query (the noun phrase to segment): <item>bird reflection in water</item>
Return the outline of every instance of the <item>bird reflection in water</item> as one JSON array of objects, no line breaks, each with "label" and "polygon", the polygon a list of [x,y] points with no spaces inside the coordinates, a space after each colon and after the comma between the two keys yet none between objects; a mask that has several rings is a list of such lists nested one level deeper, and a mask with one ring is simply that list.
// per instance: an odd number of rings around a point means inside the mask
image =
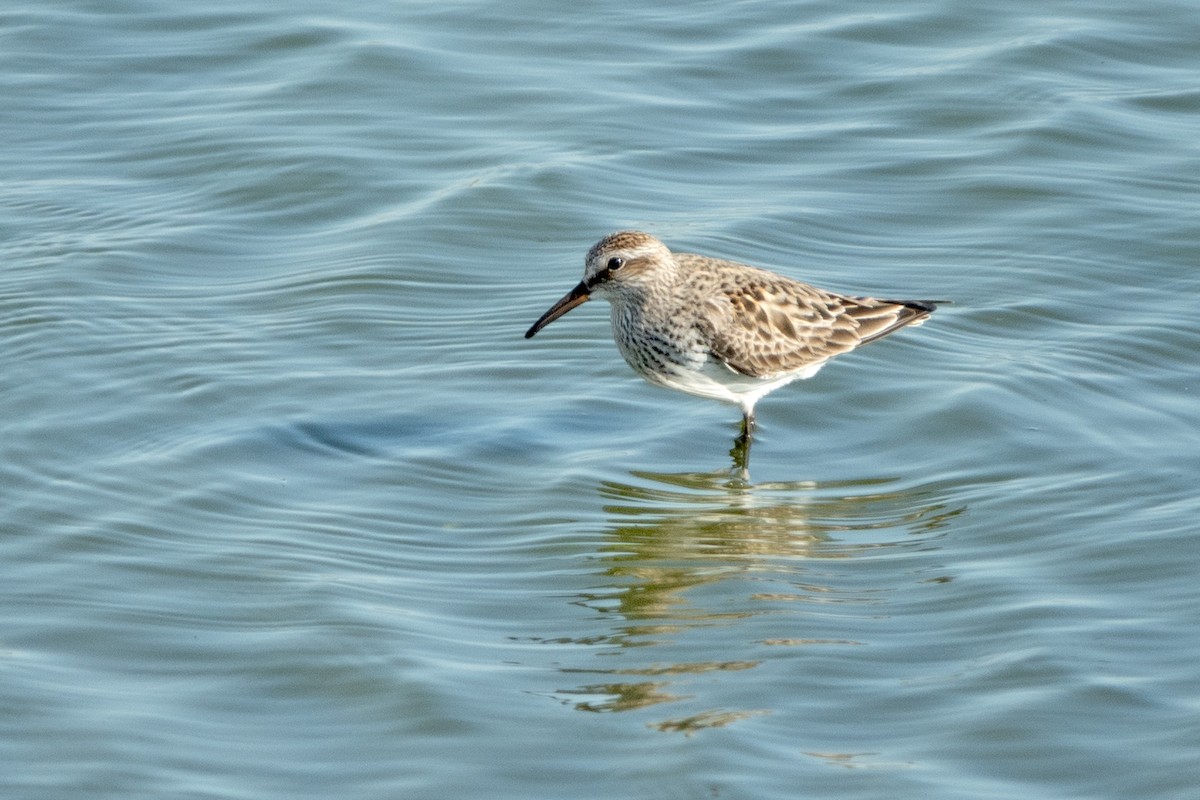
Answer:
[{"label": "bird reflection in water", "polygon": [[[571,601],[591,611],[601,630],[577,640],[595,657],[592,663],[560,667],[562,673],[596,679],[553,693],[579,710],[595,712],[631,711],[666,704],[695,703],[712,682],[751,674],[778,647],[852,647],[859,644],[838,628],[839,613],[886,615],[887,591],[860,575],[852,562],[909,548],[936,549],[945,526],[964,509],[945,506],[934,488],[899,488],[895,479],[750,484],[735,471],[675,474],[632,472],[630,482],[605,481],[599,488],[610,521],[597,555],[596,586]],[[700,702],[695,713],[646,723],[657,730],[690,733],[770,712],[770,708],[728,708]],[[945,575],[916,576],[923,583],[950,580]]]}]

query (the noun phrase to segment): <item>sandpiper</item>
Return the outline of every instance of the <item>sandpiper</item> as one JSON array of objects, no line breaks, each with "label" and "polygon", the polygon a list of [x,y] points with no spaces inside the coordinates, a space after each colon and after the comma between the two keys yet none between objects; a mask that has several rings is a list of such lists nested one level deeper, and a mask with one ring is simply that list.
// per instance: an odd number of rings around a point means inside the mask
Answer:
[{"label": "sandpiper", "polygon": [[549,309],[524,334],[529,339],[543,327],[594,296],[610,301],[612,334],[621,353],[633,369],[651,383],[740,406],[743,416],[739,440],[744,464],[755,425],[754,406],[765,395],[793,381],[813,376],[830,358],[886,336],[904,326],[921,324],[935,310],[937,301],[887,300],[838,294],[745,264],[695,254],[673,253],[651,234],[624,230],[604,237],[587,252],[583,280]]}]

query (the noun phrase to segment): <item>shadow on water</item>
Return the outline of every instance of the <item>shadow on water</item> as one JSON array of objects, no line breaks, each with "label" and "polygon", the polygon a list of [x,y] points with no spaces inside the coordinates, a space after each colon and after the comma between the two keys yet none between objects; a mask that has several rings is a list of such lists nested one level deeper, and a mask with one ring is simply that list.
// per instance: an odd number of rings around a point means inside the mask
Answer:
[{"label": "shadow on water", "polygon": [[[890,588],[879,584],[880,573],[862,576],[853,561],[885,557],[907,547],[935,551],[941,529],[964,509],[947,507],[932,488],[899,489],[897,479],[882,478],[820,483],[810,481],[751,484],[736,467],[716,472],[671,474],[633,471],[629,482],[605,481],[599,486],[609,520],[605,544],[597,550],[597,586],[571,601],[594,612],[600,631],[568,641],[587,646],[602,664],[561,668],[564,673],[600,679],[554,693],[579,710],[594,712],[628,711],[697,698],[696,676],[753,671],[774,647],[853,646],[833,607],[878,616]],[[687,732],[724,725],[771,709],[707,708],[678,718],[649,722],[654,729]]]}]

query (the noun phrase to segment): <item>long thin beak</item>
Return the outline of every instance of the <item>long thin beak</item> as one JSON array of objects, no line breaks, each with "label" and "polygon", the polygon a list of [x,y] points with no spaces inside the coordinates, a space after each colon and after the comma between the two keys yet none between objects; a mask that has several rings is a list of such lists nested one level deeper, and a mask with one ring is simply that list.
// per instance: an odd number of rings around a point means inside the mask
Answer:
[{"label": "long thin beak", "polygon": [[558,301],[537,320],[523,336],[528,339],[532,337],[540,330],[551,322],[565,314],[572,309],[582,304],[590,299],[590,290],[585,282],[581,281],[578,285]]}]

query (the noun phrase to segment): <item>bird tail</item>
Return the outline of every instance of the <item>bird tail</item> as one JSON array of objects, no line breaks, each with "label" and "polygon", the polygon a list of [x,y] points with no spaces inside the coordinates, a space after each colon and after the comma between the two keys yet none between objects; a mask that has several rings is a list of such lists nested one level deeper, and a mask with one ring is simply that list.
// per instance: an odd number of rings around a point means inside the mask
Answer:
[{"label": "bird tail", "polygon": [[864,299],[859,300],[861,306],[848,310],[857,319],[860,325],[861,344],[865,344],[884,337],[903,327],[921,325],[936,309],[938,304],[946,301]]}]

